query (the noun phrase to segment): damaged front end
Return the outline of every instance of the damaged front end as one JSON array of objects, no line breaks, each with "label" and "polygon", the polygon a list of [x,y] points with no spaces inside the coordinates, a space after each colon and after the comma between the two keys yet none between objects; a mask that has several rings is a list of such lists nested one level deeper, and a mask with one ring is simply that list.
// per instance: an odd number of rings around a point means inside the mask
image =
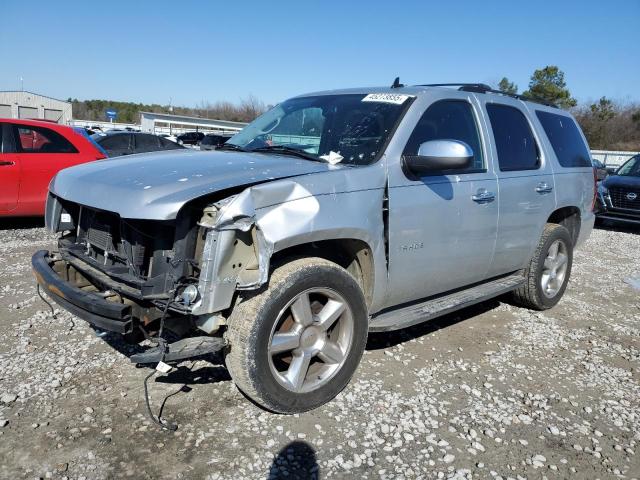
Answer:
[{"label": "damaged front end", "polygon": [[33,256],[32,265],[38,282],[53,299],[64,308],[98,328],[134,337],[153,335],[157,328],[157,321],[166,313],[168,328],[183,337],[196,328],[208,334],[215,334],[226,321],[224,313],[233,303],[236,290],[257,288],[267,280],[268,256],[260,254],[258,246],[264,242],[251,214],[238,215],[236,201],[242,198],[242,193],[215,203],[186,205],[175,220],[139,220],[125,219],[116,214],[76,204],[50,194],[47,204],[46,223],[50,230],[62,233],[56,252],[39,251]]}]

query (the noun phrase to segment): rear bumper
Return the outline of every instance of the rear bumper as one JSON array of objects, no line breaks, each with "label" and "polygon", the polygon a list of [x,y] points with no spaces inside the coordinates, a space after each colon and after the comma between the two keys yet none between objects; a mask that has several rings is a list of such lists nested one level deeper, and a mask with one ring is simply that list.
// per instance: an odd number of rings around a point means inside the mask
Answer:
[{"label": "rear bumper", "polygon": [[101,329],[124,334],[131,333],[133,329],[133,322],[130,305],[108,301],[99,295],[95,293],[85,291],[66,280],[59,273],[65,264],[63,260],[54,258],[48,251],[40,250],[35,253],[32,258],[32,268],[38,283],[55,302],[65,309],[94,326]]}]

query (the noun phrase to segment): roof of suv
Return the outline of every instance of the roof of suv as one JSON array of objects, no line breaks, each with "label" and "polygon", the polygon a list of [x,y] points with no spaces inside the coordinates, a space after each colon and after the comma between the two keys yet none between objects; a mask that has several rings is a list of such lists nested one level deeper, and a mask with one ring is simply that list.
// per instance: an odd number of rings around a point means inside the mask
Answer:
[{"label": "roof of suv", "polygon": [[394,87],[366,87],[341,89],[321,91],[299,95],[301,97],[320,95],[343,94],[367,94],[374,93],[411,95],[418,96],[424,95],[435,89],[442,90],[464,91],[473,93],[490,95],[496,97],[511,98],[552,108],[558,107],[541,99],[531,98],[527,98],[517,94],[511,94],[493,89],[487,85],[482,84],[454,83],[450,84],[411,85]]}]

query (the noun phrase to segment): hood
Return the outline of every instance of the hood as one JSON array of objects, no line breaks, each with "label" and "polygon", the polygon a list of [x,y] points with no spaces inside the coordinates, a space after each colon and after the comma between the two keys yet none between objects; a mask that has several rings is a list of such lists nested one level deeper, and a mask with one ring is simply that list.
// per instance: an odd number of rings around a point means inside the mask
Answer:
[{"label": "hood", "polygon": [[610,175],[605,178],[601,183],[608,189],[614,187],[630,188],[635,189],[640,189],[640,177],[634,176],[614,175]]},{"label": "hood", "polygon": [[82,164],[60,171],[50,185],[51,192],[64,199],[95,208],[118,213],[123,218],[162,220],[174,219],[182,206],[190,201],[208,194],[234,187],[255,184],[267,181],[337,169],[332,165],[282,155],[223,151],[168,151],[120,157]]}]

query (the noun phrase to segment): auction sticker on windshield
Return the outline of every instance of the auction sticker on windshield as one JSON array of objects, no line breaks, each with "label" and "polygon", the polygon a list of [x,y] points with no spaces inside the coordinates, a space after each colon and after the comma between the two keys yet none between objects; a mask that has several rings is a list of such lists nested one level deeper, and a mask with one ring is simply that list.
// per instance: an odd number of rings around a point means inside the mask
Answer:
[{"label": "auction sticker on windshield", "polygon": [[369,94],[362,99],[363,102],[376,102],[396,104],[399,105],[403,103],[412,96],[408,95],[400,94],[376,93],[373,94]]}]

